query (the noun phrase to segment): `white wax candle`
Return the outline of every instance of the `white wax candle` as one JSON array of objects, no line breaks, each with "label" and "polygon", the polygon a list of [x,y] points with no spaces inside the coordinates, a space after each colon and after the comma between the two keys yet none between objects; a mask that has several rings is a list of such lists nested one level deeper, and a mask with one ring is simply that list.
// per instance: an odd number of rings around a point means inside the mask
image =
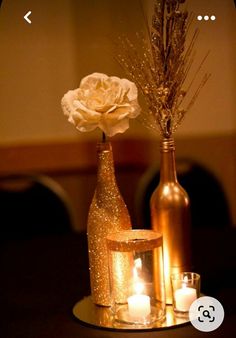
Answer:
[{"label": "white wax candle", "polygon": [[147,316],[151,313],[150,298],[149,296],[140,294],[136,294],[129,297],[128,298],[128,311],[133,320],[138,320],[143,318]]},{"label": "white wax candle", "polygon": [[174,295],[175,299],[175,306],[176,310],[185,312],[188,311],[192,303],[197,297],[196,289],[184,286],[183,288],[179,289],[176,290]]}]

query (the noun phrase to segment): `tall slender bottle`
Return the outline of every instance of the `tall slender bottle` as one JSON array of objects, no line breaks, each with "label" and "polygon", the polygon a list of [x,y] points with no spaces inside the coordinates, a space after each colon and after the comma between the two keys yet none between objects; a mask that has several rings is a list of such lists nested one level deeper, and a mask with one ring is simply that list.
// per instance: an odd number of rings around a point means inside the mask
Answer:
[{"label": "tall slender bottle", "polygon": [[89,255],[90,275],[91,291],[93,302],[98,305],[107,306],[111,305],[109,281],[108,254],[107,255],[106,239],[107,235],[118,231],[131,229],[131,223],[129,214],[126,206],[118,188],[115,177],[112,148],[110,142],[102,142],[97,145],[98,168],[97,175],[97,184],[91,205],[89,210],[87,231],[88,239]]},{"label": "tall slender bottle", "polygon": [[166,298],[167,304],[172,304],[172,295],[170,278],[171,274],[177,273],[183,271],[189,271],[190,267],[190,214],[189,199],[186,192],[177,181],[175,162],[175,146],[173,138],[165,138],[161,140],[161,145],[160,149],[161,153],[160,176],[160,181],[158,186],[152,195],[150,203],[152,228],[163,235],[164,267],[165,278]]}]

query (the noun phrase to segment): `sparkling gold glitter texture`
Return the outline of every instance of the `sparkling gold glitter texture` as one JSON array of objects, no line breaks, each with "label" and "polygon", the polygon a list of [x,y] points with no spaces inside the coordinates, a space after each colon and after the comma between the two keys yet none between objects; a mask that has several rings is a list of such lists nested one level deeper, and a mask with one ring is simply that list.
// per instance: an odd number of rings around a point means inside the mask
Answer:
[{"label": "sparkling gold glitter texture", "polygon": [[88,236],[89,258],[90,272],[91,292],[94,304],[105,306],[110,306],[111,302],[110,295],[109,277],[108,258],[106,242],[106,238],[108,234],[117,232],[121,230],[131,229],[131,223],[129,213],[117,186],[114,170],[114,166],[112,148],[110,142],[98,143],[97,149],[98,163],[97,184],[92,202],[89,210],[88,221],[88,226],[87,230]]},{"label": "sparkling gold glitter texture", "polygon": [[111,254],[109,258],[110,260],[110,267],[112,267],[112,272],[110,270],[110,274],[113,273],[110,276],[111,289],[112,301],[112,306],[114,302],[121,304],[126,302],[127,301],[128,293],[128,283],[132,277],[131,268],[133,265],[133,257],[132,253],[128,253],[125,255],[120,252],[114,252],[112,256]]},{"label": "sparkling gold glitter texture", "polygon": [[108,236],[107,241],[108,239],[108,246],[110,250],[120,252],[133,252],[135,251],[139,252],[151,250],[162,245],[162,236],[155,231],[147,230],[134,230],[130,231],[123,231],[116,234],[112,234]]},{"label": "sparkling gold glitter texture", "polygon": [[146,32],[137,33],[137,39],[131,41],[127,36],[123,36],[118,40],[116,58],[131,80],[136,84],[143,96],[147,109],[143,109],[140,117],[143,123],[149,128],[160,131],[162,137],[171,137],[181,123],[187,111],[190,110],[196,99],[209,78],[210,74],[206,74],[202,75],[200,71],[204,63],[208,53],[204,57],[194,72],[192,79],[188,79],[189,72],[193,65],[194,59],[194,47],[199,33],[198,29],[195,29],[188,44],[186,38],[193,20],[193,16],[186,11],[184,4],[185,0],[155,0],[151,26],[149,27],[148,20],[146,20]]},{"label": "sparkling gold glitter texture", "polygon": [[172,304],[172,295],[170,278],[171,274],[189,270],[191,266],[190,259],[191,255],[190,244],[190,220],[189,199],[187,194],[178,182],[175,167],[175,147],[173,138],[168,139],[163,139],[161,143],[161,157],[160,182],[153,194],[151,198],[151,214],[152,228],[163,235],[164,266],[166,295],[167,304]]}]

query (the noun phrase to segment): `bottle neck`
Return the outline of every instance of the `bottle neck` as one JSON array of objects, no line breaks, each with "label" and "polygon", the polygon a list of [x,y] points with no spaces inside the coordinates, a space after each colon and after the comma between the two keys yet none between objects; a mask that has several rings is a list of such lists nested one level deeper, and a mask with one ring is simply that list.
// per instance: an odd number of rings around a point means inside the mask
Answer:
[{"label": "bottle neck", "polygon": [[174,139],[172,138],[164,138],[161,140],[160,151],[161,156],[160,171],[160,180],[163,182],[177,182],[176,168],[175,163],[175,146]]},{"label": "bottle neck", "polygon": [[116,184],[114,169],[114,165],[112,149],[111,144],[110,142],[102,142],[97,144],[97,159],[98,163],[97,178],[97,189],[105,189],[112,184],[112,185]]}]

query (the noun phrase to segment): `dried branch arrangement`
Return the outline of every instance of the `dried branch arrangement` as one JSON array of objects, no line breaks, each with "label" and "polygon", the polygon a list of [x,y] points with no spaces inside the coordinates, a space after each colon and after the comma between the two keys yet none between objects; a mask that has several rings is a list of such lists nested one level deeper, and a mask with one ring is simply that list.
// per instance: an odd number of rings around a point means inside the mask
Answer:
[{"label": "dried branch arrangement", "polygon": [[184,89],[186,85],[186,79],[194,59],[193,50],[198,34],[198,29],[195,30],[188,46],[186,46],[186,38],[192,19],[186,10],[182,10],[181,8],[185,0],[155,0],[154,10],[151,27],[146,24],[147,30],[147,34],[141,33],[137,33],[137,43],[133,43],[126,37],[119,37],[119,52],[117,56],[118,61],[125,70],[128,75],[140,90],[144,97],[147,107],[141,114],[142,121],[146,126],[155,130],[159,130],[162,136],[166,138],[170,137],[177,129],[186,113],[194,103],[200,91],[208,79],[211,74],[205,74],[196,88],[194,93],[190,99],[186,100],[187,95],[195,80],[207,56],[207,54],[199,65],[188,87]]}]

